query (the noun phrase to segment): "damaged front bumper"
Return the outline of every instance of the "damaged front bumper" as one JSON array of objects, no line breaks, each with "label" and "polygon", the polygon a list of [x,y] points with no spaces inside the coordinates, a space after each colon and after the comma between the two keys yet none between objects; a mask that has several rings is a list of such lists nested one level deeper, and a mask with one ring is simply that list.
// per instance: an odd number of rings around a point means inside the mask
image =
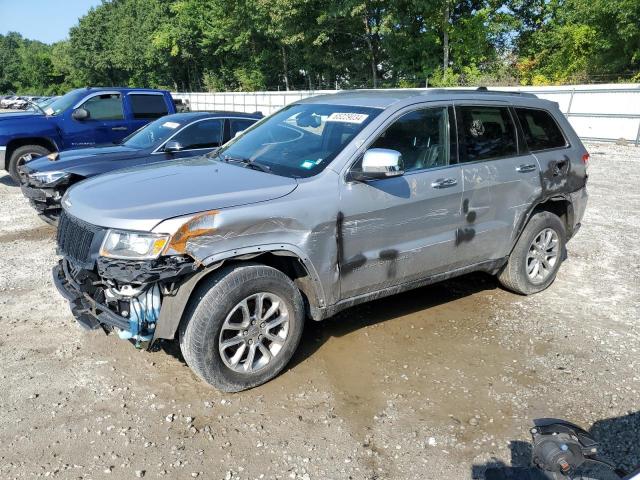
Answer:
[{"label": "damaged front bumper", "polygon": [[[107,332],[116,331],[119,337],[130,341],[140,348],[150,348],[153,344],[164,296],[171,296],[182,280],[195,270],[194,264],[188,261],[157,264],[152,265],[141,262],[132,262],[98,259],[98,269],[88,270],[76,265],[67,258],[63,258],[52,270],[54,284],[61,295],[69,301],[72,313],[80,325],[87,329],[103,329]],[[134,280],[133,284],[121,280]]]},{"label": "damaged front bumper", "polygon": [[21,186],[22,193],[30,202],[32,206],[38,213],[44,219],[50,223],[56,223],[61,213],[61,199],[64,194],[64,190],[56,188],[39,188],[23,183]]},{"label": "damaged front bumper", "polygon": [[94,282],[88,277],[75,279],[79,273],[66,259],[62,259],[52,270],[54,284],[61,295],[70,302],[72,312],[77,321],[84,327],[88,329],[95,329],[99,328],[101,324],[122,329],[128,329],[129,325],[129,319],[114,312],[111,308],[92,297],[96,293],[96,289],[88,287],[86,279],[90,284]]}]

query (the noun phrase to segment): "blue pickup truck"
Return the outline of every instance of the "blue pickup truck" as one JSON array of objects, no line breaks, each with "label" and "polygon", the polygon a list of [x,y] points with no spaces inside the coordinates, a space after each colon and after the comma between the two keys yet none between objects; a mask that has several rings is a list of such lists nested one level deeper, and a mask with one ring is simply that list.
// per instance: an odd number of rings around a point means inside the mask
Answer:
[{"label": "blue pickup truck", "polygon": [[18,167],[34,158],[58,151],[117,143],[133,132],[153,120],[176,111],[172,97],[168,91],[131,88],[87,88],[73,90],[42,109],[34,107],[34,111],[0,114],[0,166],[5,168],[16,182],[18,179]]}]

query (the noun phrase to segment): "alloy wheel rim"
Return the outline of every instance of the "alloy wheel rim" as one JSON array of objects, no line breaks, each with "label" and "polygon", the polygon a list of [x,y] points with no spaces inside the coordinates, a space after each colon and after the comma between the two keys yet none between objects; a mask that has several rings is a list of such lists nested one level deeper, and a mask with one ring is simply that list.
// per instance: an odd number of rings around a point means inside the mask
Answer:
[{"label": "alloy wheel rim", "polygon": [[537,234],[529,248],[526,261],[526,271],[529,279],[532,283],[537,284],[543,283],[551,274],[558,260],[559,248],[559,243],[558,234],[552,228],[546,228]]},{"label": "alloy wheel rim", "polygon": [[18,167],[23,165],[32,160],[33,160],[34,154],[35,153],[28,153],[21,155],[18,159],[16,163]]},{"label": "alloy wheel rim", "polygon": [[269,364],[281,353],[289,334],[289,315],[285,302],[278,296],[272,293],[260,292],[246,297],[235,306],[226,317],[220,332],[218,345],[220,356],[227,367],[236,372],[243,373],[253,373],[264,368]]}]

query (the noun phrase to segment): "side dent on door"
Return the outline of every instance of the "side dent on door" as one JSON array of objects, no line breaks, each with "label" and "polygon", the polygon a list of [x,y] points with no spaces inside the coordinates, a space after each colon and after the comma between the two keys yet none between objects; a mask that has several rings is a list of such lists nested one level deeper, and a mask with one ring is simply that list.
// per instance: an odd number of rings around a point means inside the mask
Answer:
[{"label": "side dent on door", "polygon": [[[337,228],[339,254],[338,258],[341,280],[341,297],[346,298],[380,288],[421,278],[447,270],[456,262],[456,245],[455,232],[460,220],[460,203],[462,191],[461,167],[454,165],[448,168],[414,173],[395,178],[364,183],[350,183],[343,185],[341,196],[341,208]],[[436,187],[445,179],[454,181],[446,187]]]}]

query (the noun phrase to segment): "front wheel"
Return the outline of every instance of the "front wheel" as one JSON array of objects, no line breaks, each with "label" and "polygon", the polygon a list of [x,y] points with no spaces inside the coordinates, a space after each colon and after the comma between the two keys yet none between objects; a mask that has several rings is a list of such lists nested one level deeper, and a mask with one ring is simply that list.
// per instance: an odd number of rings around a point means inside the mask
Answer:
[{"label": "front wheel", "polygon": [[16,148],[13,152],[9,160],[8,169],[9,174],[16,183],[20,184],[18,168],[23,165],[36,158],[49,154],[49,150],[39,145],[26,145]]},{"label": "front wheel", "polygon": [[498,275],[499,282],[506,288],[520,294],[527,295],[539,292],[545,289],[554,281],[564,257],[564,252],[566,241],[566,230],[564,224],[560,218],[554,214],[546,211],[542,211],[534,214],[530,219],[515,246],[506,265]]},{"label": "front wheel", "polygon": [[179,333],[181,350],[187,363],[197,375],[213,386],[225,392],[235,392],[261,385],[274,377],[288,364],[299,343],[304,325],[304,309],[302,297],[298,289],[289,278],[277,269],[259,264],[239,264],[224,268],[212,274],[196,292]]}]

